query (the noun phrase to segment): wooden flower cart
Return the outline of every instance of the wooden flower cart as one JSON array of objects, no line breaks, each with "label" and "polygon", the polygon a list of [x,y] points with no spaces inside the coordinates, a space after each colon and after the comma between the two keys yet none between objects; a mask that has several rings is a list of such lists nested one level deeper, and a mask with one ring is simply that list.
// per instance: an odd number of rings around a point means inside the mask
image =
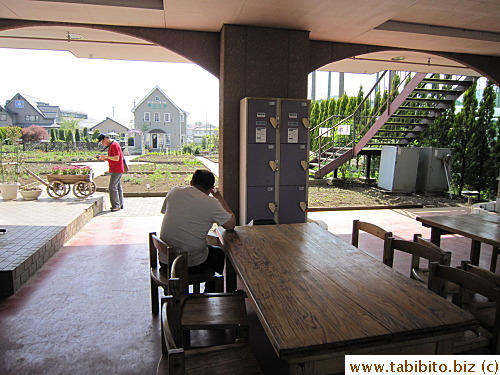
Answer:
[{"label": "wooden flower cart", "polygon": [[92,181],[93,173],[87,174],[70,174],[66,175],[62,174],[51,174],[47,175],[48,183],[26,167],[25,167],[23,168],[31,175],[46,186],[48,195],[55,199],[58,199],[67,195],[71,190],[71,185],[73,185],[73,194],[79,198],[86,198],[93,194],[96,190],[96,185],[94,181]]}]

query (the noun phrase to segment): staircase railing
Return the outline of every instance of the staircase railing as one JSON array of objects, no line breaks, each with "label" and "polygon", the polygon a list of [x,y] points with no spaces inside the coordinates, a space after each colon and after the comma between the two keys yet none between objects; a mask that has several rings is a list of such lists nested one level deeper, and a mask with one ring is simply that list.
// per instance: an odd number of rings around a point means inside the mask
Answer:
[{"label": "staircase railing", "polygon": [[[310,153],[315,156],[319,170],[339,156],[352,151],[354,146],[370,128],[382,113],[390,110],[390,105],[392,101],[415,73],[405,71],[403,76],[390,74],[389,71],[384,71],[379,77],[373,86],[358,105],[353,113],[347,116],[342,116],[340,121],[333,123],[333,119],[340,115],[334,115],[329,117],[311,129],[313,131],[319,129],[319,134],[312,139],[318,144],[318,148]],[[350,139],[344,142],[335,141],[335,132],[339,126],[350,122]],[[368,103],[376,105],[378,101],[379,105],[373,108],[370,114],[363,113],[366,109]],[[332,127],[324,127],[327,123],[332,123]],[[394,77],[399,77],[399,83]]]}]

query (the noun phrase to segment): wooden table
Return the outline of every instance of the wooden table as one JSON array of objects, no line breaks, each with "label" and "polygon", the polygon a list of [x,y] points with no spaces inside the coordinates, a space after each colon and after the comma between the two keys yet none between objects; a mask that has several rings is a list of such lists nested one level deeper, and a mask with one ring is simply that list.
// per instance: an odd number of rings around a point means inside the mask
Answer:
[{"label": "wooden table", "polygon": [[491,213],[481,213],[477,214],[469,214],[417,217],[416,220],[420,221],[425,226],[431,228],[431,241],[440,247],[440,239],[441,235],[450,234],[459,234],[472,240],[470,258],[471,262],[475,265],[479,265],[481,243],[489,244],[493,246],[493,250],[490,267],[491,271],[495,273],[498,254],[498,249],[500,246],[500,215]]},{"label": "wooden table", "polygon": [[418,282],[403,275],[315,224],[286,224],[236,227],[235,231],[219,230],[220,239],[237,274],[242,281],[251,302],[278,356],[289,362],[289,373],[294,374],[335,373],[344,372],[344,355],[349,354],[450,354],[452,339],[460,337],[466,329],[474,325],[474,319],[470,314],[431,292]]}]

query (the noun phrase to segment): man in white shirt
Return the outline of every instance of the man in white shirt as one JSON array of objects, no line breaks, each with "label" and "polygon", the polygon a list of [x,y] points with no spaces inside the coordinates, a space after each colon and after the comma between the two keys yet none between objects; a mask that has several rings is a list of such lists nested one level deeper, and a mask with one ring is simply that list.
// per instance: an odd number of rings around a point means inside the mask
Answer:
[{"label": "man in white shirt", "polygon": [[[229,207],[218,189],[214,188],[215,178],[209,170],[197,170],[193,175],[189,186],[171,188],[165,199],[161,212],[165,214],[163,219],[160,236],[163,241],[188,253],[188,266],[190,271],[195,272],[210,267],[222,275],[225,256],[223,250],[219,247],[208,245],[206,237],[215,222],[228,230],[234,229],[236,222],[235,216]],[[160,259],[160,263],[166,263],[166,260]]]}]

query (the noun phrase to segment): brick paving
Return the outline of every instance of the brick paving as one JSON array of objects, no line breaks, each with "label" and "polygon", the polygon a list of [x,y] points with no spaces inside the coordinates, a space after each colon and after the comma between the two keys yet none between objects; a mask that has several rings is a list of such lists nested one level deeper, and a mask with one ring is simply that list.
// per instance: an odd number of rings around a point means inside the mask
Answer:
[{"label": "brick paving", "polygon": [[39,200],[25,201],[20,197],[15,200],[8,201],[0,200],[0,228],[6,229],[6,233],[0,233],[0,297],[12,295],[49,260],[61,247],[91,219],[103,210],[103,197],[98,195],[82,200],[75,197],[67,196],[57,200],[49,197],[44,190]]}]

